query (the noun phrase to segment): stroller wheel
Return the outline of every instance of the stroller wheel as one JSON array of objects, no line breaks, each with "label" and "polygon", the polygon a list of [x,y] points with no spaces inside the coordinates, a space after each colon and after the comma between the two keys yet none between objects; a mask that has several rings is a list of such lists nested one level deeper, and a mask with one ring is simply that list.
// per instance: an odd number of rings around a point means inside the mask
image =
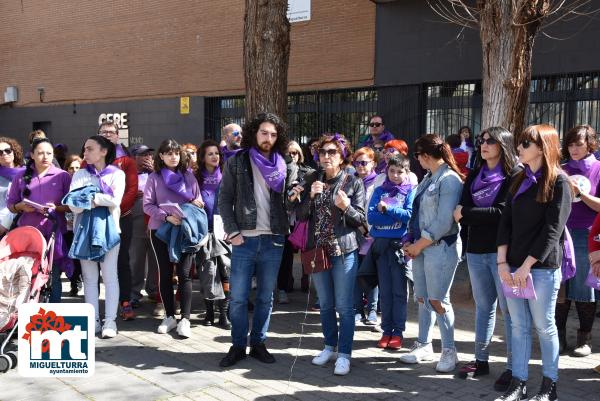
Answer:
[{"label": "stroller wheel", "polygon": [[2,354],[1,356],[0,354],[0,373],[3,373],[9,370],[11,366],[12,361],[11,360],[7,355]]},{"label": "stroller wheel", "polygon": [[10,351],[6,353],[10,360],[11,358],[11,369],[13,369],[17,367],[18,361],[17,352],[15,351]]}]

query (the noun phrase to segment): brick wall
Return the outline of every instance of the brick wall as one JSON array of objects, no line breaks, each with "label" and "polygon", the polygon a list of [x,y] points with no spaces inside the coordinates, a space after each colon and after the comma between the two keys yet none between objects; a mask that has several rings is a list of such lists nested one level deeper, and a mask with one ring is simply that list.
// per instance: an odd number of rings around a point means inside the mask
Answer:
[{"label": "brick wall", "polygon": [[[244,0],[107,0],[100,2],[92,0],[68,1],[27,0],[3,2],[0,17],[0,90],[13,85],[19,88],[19,105],[40,105],[37,87],[45,87],[44,103],[79,103],[125,99],[173,97],[186,94],[207,96],[243,94],[242,40]],[[375,6],[367,0],[312,0],[311,21],[292,24],[292,45],[289,79],[290,91],[372,85],[374,72]]]}]

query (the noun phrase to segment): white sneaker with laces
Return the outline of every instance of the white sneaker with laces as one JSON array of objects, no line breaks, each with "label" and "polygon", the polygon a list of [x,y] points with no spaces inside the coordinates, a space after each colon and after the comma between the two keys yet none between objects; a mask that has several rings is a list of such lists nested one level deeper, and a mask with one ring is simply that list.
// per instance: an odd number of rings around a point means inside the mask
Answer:
[{"label": "white sneaker with laces", "polygon": [[334,375],[347,375],[350,371],[350,361],[348,358],[344,357],[338,357],[335,364]]},{"label": "white sneaker with laces", "polygon": [[425,361],[433,361],[434,357],[433,351],[431,343],[425,344],[415,341],[409,353],[407,353],[400,356],[400,361],[404,363],[411,364],[416,364]]},{"label": "white sneaker with laces", "polygon": [[337,356],[337,354],[334,350],[325,349],[322,351],[312,359],[312,364],[319,366],[324,366],[327,362],[335,360]]},{"label": "white sneaker with laces", "polygon": [[160,334],[165,334],[177,327],[177,323],[174,317],[172,316],[168,316],[170,317],[165,317],[161,323],[158,327],[157,332]]},{"label": "white sneaker with laces", "polygon": [[104,325],[102,329],[102,338],[114,338],[117,334],[117,328],[116,324],[114,320],[109,320],[111,321],[105,321]]},{"label": "white sneaker with laces", "polygon": [[443,348],[441,356],[439,361],[436,367],[436,371],[444,373],[450,372],[454,370],[458,361],[457,353],[455,348]]},{"label": "white sneaker with laces", "polygon": [[188,338],[191,337],[191,328],[190,321],[183,317],[177,325],[177,332],[180,336],[184,338]]}]

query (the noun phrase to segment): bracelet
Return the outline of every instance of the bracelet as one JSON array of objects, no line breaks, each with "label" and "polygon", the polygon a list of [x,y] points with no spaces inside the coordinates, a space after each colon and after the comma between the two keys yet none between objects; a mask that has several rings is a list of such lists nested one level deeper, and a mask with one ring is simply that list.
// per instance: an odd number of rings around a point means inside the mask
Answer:
[{"label": "bracelet", "polygon": [[169,221],[167,220],[169,216],[168,213],[166,216],[165,214],[164,221],[165,222]]},{"label": "bracelet", "polygon": [[497,262],[497,265],[507,264],[507,261],[503,261],[501,262]]},{"label": "bracelet", "polygon": [[228,238],[230,240],[239,236],[240,234],[240,232],[239,232],[234,235]]}]

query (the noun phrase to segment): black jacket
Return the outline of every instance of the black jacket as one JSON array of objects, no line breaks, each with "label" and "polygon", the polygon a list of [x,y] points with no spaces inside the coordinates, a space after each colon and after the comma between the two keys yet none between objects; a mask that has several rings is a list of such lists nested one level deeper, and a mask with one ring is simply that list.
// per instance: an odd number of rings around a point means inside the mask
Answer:
[{"label": "black jacket", "polygon": [[[466,179],[463,189],[460,204],[462,207],[462,219],[459,221],[463,229],[467,229],[468,237],[466,247],[467,252],[476,254],[493,253],[497,252],[497,234],[501,216],[506,201],[506,197],[510,186],[511,175],[506,176],[494,201],[490,207],[478,207],[473,203],[471,187],[473,182],[478,175],[480,168],[470,172]],[[520,171],[520,168],[513,170],[513,173]]]},{"label": "black jacket", "polygon": [[[298,220],[309,220],[309,225],[307,243],[307,249],[311,249],[315,247],[315,210],[314,203],[310,197],[310,187],[315,180],[320,180],[334,186],[332,193],[331,206],[334,211],[333,217],[334,221],[334,231],[339,243],[341,249],[344,254],[358,249],[360,237],[358,231],[359,227],[365,223],[365,213],[364,209],[365,197],[365,190],[362,180],[343,170],[340,174],[331,180],[325,181],[322,176],[323,172],[314,171],[309,173],[304,177],[305,181],[304,190],[300,204],[296,203],[296,215]],[[341,188],[342,181],[347,177],[343,190],[350,199],[350,205],[348,209],[345,213],[335,206],[334,199],[337,193]]]},{"label": "black jacket", "polygon": [[[219,188],[218,201],[219,209],[224,225],[225,232],[229,234],[246,230],[256,230],[257,216],[257,210],[254,196],[253,177],[249,154],[248,150],[243,150],[228,159],[224,167],[222,180]],[[280,193],[270,190],[270,229],[273,234],[287,235],[289,231],[289,226],[287,212],[285,204],[286,200],[286,193],[290,183],[296,180],[297,167],[290,163],[286,163],[287,167],[284,191]]]},{"label": "black jacket", "polygon": [[535,200],[539,184],[535,184],[526,191],[517,197],[514,203],[512,193],[508,192],[505,205],[500,222],[497,241],[498,245],[508,245],[507,262],[512,267],[519,268],[529,255],[539,260],[532,268],[546,268],[555,269],[561,267],[563,254],[562,237],[568,217],[571,211],[571,188],[567,177],[563,174],[559,174],[554,185],[553,199],[546,203],[539,203]]}]

